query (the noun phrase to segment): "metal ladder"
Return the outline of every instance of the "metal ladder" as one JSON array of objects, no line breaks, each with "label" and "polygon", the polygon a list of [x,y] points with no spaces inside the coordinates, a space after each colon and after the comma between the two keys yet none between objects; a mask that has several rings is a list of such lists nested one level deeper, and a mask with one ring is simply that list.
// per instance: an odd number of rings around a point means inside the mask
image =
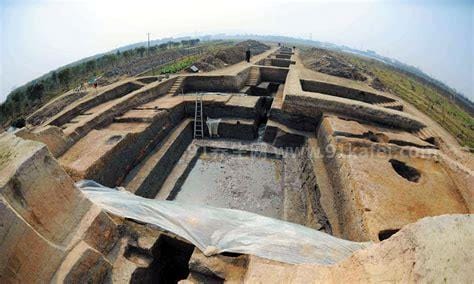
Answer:
[{"label": "metal ladder", "polygon": [[202,94],[197,94],[195,102],[195,109],[194,128],[194,138],[196,139],[200,138],[202,139],[204,135],[203,127],[202,108]]}]

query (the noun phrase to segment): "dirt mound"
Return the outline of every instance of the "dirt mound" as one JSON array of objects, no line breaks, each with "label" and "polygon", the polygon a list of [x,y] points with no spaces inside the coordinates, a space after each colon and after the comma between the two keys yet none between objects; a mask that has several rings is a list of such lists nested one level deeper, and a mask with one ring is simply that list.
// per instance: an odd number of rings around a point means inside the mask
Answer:
[{"label": "dirt mound", "polygon": [[262,53],[271,48],[269,46],[257,41],[253,40],[246,40],[248,41],[241,42],[235,45],[241,47],[242,47],[245,49],[250,49],[252,55],[254,55]]},{"label": "dirt mound", "polygon": [[370,84],[370,86],[377,90],[384,91],[388,90],[384,83],[377,77],[375,77]]},{"label": "dirt mound", "polygon": [[219,50],[213,53],[206,56],[199,61],[194,64],[198,68],[203,71],[210,71],[222,68],[228,65],[231,65],[239,62],[245,60],[245,53],[248,48],[251,52],[252,56],[262,53],[269,49],[270,47],[264,44],[257,41],[251,40],[241,42],[236,44],[236,45]]},{"label": "dirt mound", "polygon": [[359,81],[366,81],[367,77],[363,74],[362,70],[352,65],[341,57],[338,56],[338,55],[323,49],[317,48],[311,48],[311,49],[303,51],[301,55],[303,63],[306,67],[312,70],[330,75],[346,78]]}]

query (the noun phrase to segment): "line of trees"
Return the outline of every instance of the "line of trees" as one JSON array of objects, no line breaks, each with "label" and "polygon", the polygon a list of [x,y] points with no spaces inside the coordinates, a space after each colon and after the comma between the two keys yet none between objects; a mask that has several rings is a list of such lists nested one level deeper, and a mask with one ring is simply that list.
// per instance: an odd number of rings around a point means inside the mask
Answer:
[{"label": "line of trees", "polygon": [[[68,90],[103,73],[107,70],[114,67],[123,60],[129,60],[135,57],[144,57],[147,51],[146,47],[143,46],[121,52],[110,53],[70,66],[63,67],[51,72],[12,91],[7,97],[6,101],[0,105],[0,125],[6,126],[12,122],[34,111],[51,99]],[[199,42],[199,38],[177,42],[171,41],[150,47],[148,52],[153,53],[172,48],[196,46]]]}]

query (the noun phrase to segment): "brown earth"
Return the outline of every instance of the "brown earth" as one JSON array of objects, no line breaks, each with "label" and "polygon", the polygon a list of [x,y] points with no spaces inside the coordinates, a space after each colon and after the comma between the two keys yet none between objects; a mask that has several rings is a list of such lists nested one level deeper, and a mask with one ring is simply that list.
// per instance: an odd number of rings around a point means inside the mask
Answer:
[{"label": "brown earth", "polygon": [[241,42],[234,46],[222,49],[212,54],[206,56],[202,59],[194,64],[198,68],[203,71],[210,71],[219,69],[236,63],[245,60],[245,53],[248,48],[252,56],[255,55],[260,54],[271,48],[264,44],[257,41],[251,40],[247,41]]},{"label": "brown earth", "polygon": [[[31,125],[14,133],[0,134],[0,282],[133,283],[146,281],[196,283],[217,281],[261,283],[314,282],[468,282],[472,279],[473,183],[473,154],[463,153],[456,156],[445,150],[451,140],[433,130],[433,123],[394,95],[369,88],[371,73],[364,82],[319,73],[304,67],[297,50],[274,47],[252,58],[249,63],[242,60],[246,47],[263,49],[265,45],[249,41],[219,55],[221,62],[232,62],[238,58],[241,62],[207,73],[130,78],[87,95],[72,103],[67,99],[56,101],[38,116],[39,125]],[[192,145],[238,152],[280,155],[285,169],[279,175],[283,191],[281,219],[320,230],[339,238],[374,243],[331,265],[286,264],[232,252],[210,257],[179,237],[138,220],[134,222],[109,214],[90,202],[73,184],[79,178],[93,179],[107,186],[120,186],[132,193],[148,198],[172,200],[177,196],[198,152]],[[218,140],[192,139],[192,120],[196,115],[196,92],[203,92],[201,117],[221,118]],[[253,89],[267,90],[274,100],[250,94]],[[294,62],[283,68],[272,58],[287,58]],[[222,192],[229,186],[236,187],[236,182],[221,182]],[[202,138],[207,138],[208,127],[205,123]],[[401,109],[393,109],[393,104],[400,104]],[[270,92],[270,83],[277,86]]]},{"label": "brown earth", "polygon": [[351,79],[359,81],[366,81],[367,77],[362,70],[352,65],[341,57],[340,57],[333,53],[330,53],[326,50],[318,48],[312,48],[304,50],[300,53],[302,60],[303,64],[308,68],[312,70],[330,75]]}]

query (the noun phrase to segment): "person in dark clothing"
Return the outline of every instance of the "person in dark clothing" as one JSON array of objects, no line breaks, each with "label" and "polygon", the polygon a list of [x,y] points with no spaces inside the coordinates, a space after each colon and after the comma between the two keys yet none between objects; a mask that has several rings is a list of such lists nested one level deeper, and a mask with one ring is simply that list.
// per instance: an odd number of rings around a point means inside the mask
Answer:
[{"label": "person in dark clothing", "polygon": [[250,62],[251,53],[249,49],[247,49],[246,54],[246,61],[249,62]]}]

